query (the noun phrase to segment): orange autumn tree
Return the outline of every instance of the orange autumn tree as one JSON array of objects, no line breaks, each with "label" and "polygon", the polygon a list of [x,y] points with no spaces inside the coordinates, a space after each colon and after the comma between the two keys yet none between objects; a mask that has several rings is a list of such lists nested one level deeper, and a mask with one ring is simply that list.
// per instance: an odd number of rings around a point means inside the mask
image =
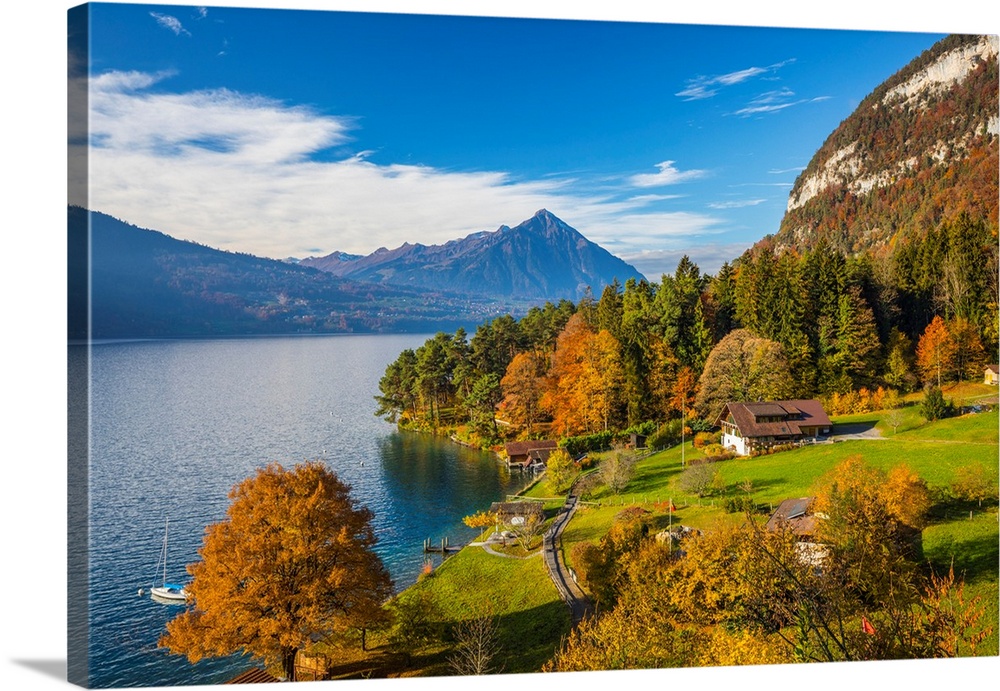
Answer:
[{"label": "orange autumn tree", "polygon": [[194,580],[188,588],[195,604],[170,622],[159,645],[194,662],[204,658],[245,652],[269,665],[280,665],[288,680],[295,680],[295,654],[314,639],[332,639],[350,628],[365,628],[382,618],[382,603],[391,595],[392,584],[387,570],[372,549],[376,541],[371,525],[372,511],[356,505],[350,496],[350,488],[320,462],[309,462],[287,469],[273,463],[232,488],[226,519],[207,528],[199,561],[187,568]]},{"label": "orange autumn tree", "polygon": [[916,350],[917,362],[926,383],[936,378],[937,388],[941,387],[942,377],[950,373],[954,366],[955,344],[946,324],[940,316],[935,316],[920,338]]},{"label": "orange autumn tree", "polygon": [[534,425],[540,421],[541,415],[539,404],[544,392],[544,376],[545,364],[542,358],[533,351],[517,353],[510,362],[500,383],[504,397],[498,408],[511,424],[524,429],[530,438]]},{"label": "orange autumn tree", "polygon": [[578,434],[587,428],[586,413],[588,406],[583,389],[578,384],[583,376],[587,344],[595,334],[581,314],[577,313],[570,317],[557,339],[556,346],[551,358],[551,366],[548,374],[546,390],[540,404],[552,415],[552,430],[563,436]]},{"label": "orange autumn tree", "polygon": [[621,395],[624,376],[619,343],[607,329],[596,332],[588,325],[580,313],[571,316],[557,340],[548,375],[546,392],[541,401],[541,406],[550,412],[552,419],[552,429],[563,437],[611,428],[623,403]]}]

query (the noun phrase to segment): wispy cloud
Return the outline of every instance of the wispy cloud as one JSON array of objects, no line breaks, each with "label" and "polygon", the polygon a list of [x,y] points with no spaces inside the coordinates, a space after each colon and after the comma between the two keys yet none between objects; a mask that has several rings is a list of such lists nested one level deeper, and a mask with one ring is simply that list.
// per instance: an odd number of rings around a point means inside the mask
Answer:
[{"label": "wispy cloud", "polygon": [[687,101],[707,99],[713,97],[719,93],[721,87],[731,86],[752,79],[773,73],[782,67],[794,61],[794,59],[790,59],[765,67],[752,67],[719,75],[706,76],[700,75],[688,80],[685,88],[675,94]]},{"label": "wispy cloud", "polygon": [[764,92],[755,98],[745,107],[735,111],[733,115],[744,117],[749,117],[754,115],[774,113],[799,105],[827,100],[829,97],[825,96],[803,99],[794,99],[795,93],[787,88],[779,90]]},{"label": "wispy cloud", "polygon": [[631,185],[644,188],[672,185],[704,177],[707,173],[703,170],[694,169],[683,171],[676,168],[674,161],[667,160],[657,164],[658,172],[650,174],[638,174],[630,177],[629,181]]},{"label": "wispy cloud", "polygon": [[149,13],[156,21],[159,25],[171,31],[177,35],[184,35],[191,36],[190,32],[184,28],[180,20],[173,16],[151,11]]},{"label": "wispy cloud", "polygon": [[208,14],[208,7],[200,6],[196,8],[196,19],[200,20],[206,18]]},{"label": "wispy cloud", "polygon": [[742,208],[756,206],[767,201],[766,199],[758,198],[759,199],[733,200],[716,202],[712,202],[707,205],[710,208],[720,210]]},{"label": "wispy cloud", "polygon": [[[110,72],[93,78],[90,85],[90,206],[138,225],[215,247],[277,258],[343,251],[366,254],[380,246],[395,247],[405,240],[439,244],[478,231],[516,224],[545,207],[621,257],[645,251],[702,244],[699,237],[724,231],[722,219],[693,212],[665,213],[658,205],[673,195],[641,194],[622,198],[620,191],[597,188],[589,192],[574,179],[553,177],[524,180],[503,171],[453,171],[422,165],[375,162],[371,147],[358,145],[359,121],[259,96],[221,89],[174,93],[167,91],[169,73]],[[677,171],[672,164],[661,164],[657,185],[701,175],[701,171]]]}]

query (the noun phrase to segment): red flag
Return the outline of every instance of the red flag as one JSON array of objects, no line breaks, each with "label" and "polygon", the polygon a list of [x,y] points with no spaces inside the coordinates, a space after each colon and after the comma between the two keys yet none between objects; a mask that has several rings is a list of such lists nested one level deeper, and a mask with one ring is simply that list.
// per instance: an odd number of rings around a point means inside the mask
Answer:
[{"label": "red flag", "polygon": [[862,628],[863,632],[869,635],[874,635],[876,632],[872,624],[863,615],[862,620]]},{"label": "red flag", "polygon": [[671,501],[669,506],[669,510],[672,512],[676,512],[677,510],[673,502]]}]

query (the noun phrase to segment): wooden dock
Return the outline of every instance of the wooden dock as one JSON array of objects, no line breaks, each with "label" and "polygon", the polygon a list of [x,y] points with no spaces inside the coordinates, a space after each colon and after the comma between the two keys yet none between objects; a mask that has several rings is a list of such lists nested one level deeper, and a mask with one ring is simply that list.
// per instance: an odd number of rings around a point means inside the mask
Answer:
[{"label": "wooden dock", "polygon": [[423,549],[425,553],[437,553],[446,554],[460,551],[465,545],[450,545],[447,537],[441,539],[440,545],[433,543],[431,539],[425,539]]}]

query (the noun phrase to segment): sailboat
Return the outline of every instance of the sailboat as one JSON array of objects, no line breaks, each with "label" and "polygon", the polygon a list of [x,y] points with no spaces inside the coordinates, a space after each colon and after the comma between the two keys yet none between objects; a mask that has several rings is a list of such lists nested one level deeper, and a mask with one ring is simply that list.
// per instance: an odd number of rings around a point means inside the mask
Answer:
[{"label": "sailboat", "polygon": [[[184,586],[179,584],[167,582],[167,555],[169,524],[169,519],[167,519],[160,558],[157,567],[161,561],[163,566],[162,573],[162,585],[151,587],[150,592],[152,599],[168,604],[182,603],[186,601],[188,594]],[[157,576],[160,570],[157,568]]]}]

